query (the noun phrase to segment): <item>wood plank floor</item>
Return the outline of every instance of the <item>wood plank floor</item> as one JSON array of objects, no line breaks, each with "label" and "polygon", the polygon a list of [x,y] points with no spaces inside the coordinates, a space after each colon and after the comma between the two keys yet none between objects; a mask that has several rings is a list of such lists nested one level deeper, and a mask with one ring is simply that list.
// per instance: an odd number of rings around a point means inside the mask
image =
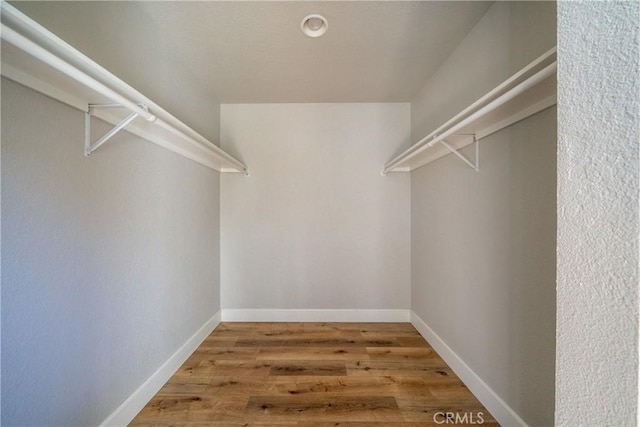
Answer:
[{"label": "wood plank floor", "polygon": [[437,354],[409,323],[221,323],[131,423],[131,425],[276,426],[320,427],[325,426],[428,426],[445,425],[446,412],[459,425],[498,425],[492,417]]}]

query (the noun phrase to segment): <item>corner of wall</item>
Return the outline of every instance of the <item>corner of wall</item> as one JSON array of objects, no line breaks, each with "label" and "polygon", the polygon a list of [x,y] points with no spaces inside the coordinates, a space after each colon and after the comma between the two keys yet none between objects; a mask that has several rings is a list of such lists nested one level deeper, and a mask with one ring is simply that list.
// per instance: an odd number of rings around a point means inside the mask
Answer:
[{"label": "corner of wall", "polygon": [[99,425],[104,426],[121,426],[128,425],[135,417],[191,355],[198,347],[213,331],[221,323],[221,311],[219,310],[197,331],[164,363],[141,385],[110,415]]},{"label": "corner of wall", "polygon": [[451,368],[498,422],[500,425],[509,426],[528,426],[523,419],[487,384],[483,380],[451,347],[413,311],[410,312],[411,323],[447,364]]}]

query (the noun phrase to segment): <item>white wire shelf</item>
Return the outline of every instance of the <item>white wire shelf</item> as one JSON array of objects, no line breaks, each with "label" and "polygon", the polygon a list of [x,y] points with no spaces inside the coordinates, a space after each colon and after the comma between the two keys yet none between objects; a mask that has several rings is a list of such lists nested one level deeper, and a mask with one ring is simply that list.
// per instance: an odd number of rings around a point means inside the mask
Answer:
[{"label": "white wire shelf", "polygon": [[[409,172],[449,154],[455,154],[477,171],[479,170],[478,149],[477,142],[482,139],[530,116],[551,107],[557,103],[556,58],[556,48],[554,47],[506,80],[384,165],[382,175],[392,172]],[[476,142],[476,161],[471,161],[461,154],[458,150]]]},{"label": "white wire shelf", "polygon": [[[0,71],[3,76],[85,112],[86,134],[90,134],[91,117],[96,117],[117,126],[95,144],[90,144],[88,135],[84,144],[85,154],[89,155],[118,131],[122,129],[219,172],[232,172],[248,174],[247,166],[192,129],[148,98],[107,70],[19,11],[5,1],[0,1],[2,50],[2,61]],[[122,110],[132,113],[125,119]],[[123,108],[100,108],[106,106],[112,107],[115,105]],[[83,144],[79,144],[79,150],[83,150]]]}]

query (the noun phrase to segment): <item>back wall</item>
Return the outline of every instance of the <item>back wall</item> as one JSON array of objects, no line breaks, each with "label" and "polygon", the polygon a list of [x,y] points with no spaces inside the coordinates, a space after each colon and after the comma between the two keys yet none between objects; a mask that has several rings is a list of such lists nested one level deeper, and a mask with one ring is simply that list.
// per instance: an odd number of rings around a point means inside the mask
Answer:
[{"label": "back wall", "polygon": [[221,106],[221,147],[251,165],[251,177],[225,174],[221,178],[221,304],[223,309],[408,309],[410,305],[410,180],[409,174],[379,175],[383,165],[395,152],[408,146],[410,130],[410,109],[408,103],[391,104],[234,104]]}]

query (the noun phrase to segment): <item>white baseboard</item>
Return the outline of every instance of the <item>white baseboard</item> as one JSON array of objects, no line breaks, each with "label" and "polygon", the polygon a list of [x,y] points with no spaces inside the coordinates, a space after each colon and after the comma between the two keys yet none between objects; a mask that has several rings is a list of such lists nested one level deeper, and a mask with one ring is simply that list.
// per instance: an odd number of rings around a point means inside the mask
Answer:
[{"label": "white baseboard", "polygon": [[217,327],[221,320],[221,311],[219,311],[211,318],[193,335],[156,371],[136,390],[108,417],[99,425],[104,426],[123,426],[128,425],[139,412],[153,397],[197,348],[212,331]]},{"label": "white baseboard", "polygon": [[450,348],[443,339],[434,332],[415,312],[411,311],[410,316],[411,323],[458,376],[498,422],[501,426],[528,426],[511,407],[510,407],[483,381],[481,377],[477,374],[465,363],[463,359]]},{"label": "white baseboard", "polygon": [[331,309],[222,309],[222,321],[273,322],[409,322],[410,318],[409,310],[397,309],[341,309],[337,310]]}]

